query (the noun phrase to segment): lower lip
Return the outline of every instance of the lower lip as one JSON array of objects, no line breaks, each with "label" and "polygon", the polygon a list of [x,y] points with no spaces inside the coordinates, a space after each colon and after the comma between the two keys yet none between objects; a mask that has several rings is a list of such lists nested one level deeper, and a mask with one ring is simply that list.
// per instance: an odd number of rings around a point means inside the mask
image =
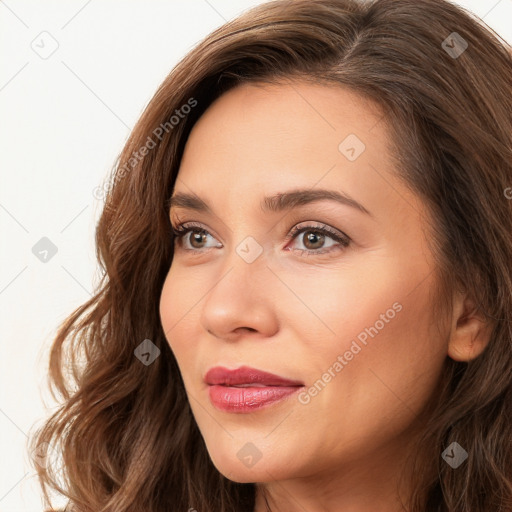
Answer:
[{"label": "lower lip", "polygon": [[297,392],[304,386],[289,386],[243,387],[233,387],[218,385],[209,385],[209,396],[212,403],[216,408],[224,412],[239,413],[246,413],[254,411],[278,402]]}]

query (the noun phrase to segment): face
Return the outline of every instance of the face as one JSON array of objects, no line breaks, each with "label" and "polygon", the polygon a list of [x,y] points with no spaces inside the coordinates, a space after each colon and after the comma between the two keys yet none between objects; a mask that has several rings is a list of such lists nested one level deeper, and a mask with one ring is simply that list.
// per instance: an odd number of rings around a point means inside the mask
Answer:
[{"label": "face", "polygon": [[[207,209],[189,201],[176,201],[169,214],[174,228],[183,223],[184,235],[175,241],[174,257],[161,293],[160,310],[162,325],[182,375],[190,405],[213,462],[223,476],[239,482],[264,482],[332,473],[337,468],[356,467],[361,460],[384,461],[389,465],[401,454],[412,434],[411,426],[433,392],[446,356],[446,340],[440,336],[432,310],[436,268],[429,246],[429,215],[423,202],[396,178],[389,151],[389,137],[383,117],[374,105],[343,88],[296,83],[292,85],[243,85],[220,96],[196,123],[186,144],[173,195],[190,194],[208,205]],[[271,378],[252,370],[229,373],[246,366],[284,379]]]}]

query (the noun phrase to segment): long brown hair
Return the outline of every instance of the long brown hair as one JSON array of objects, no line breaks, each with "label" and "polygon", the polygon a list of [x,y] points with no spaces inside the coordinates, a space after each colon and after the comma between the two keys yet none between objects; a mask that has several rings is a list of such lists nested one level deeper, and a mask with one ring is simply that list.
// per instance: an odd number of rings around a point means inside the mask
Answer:
[{"label": "long brown hair", "polygon": [[[30,438],[30,451],[37,449],[39,464],[34,463],[47,505],[51,503],[48,491],[64,495],[70,510],[84,512],[253,511],[256,484],[232,482],[213,466],[190,408],[177,364],[164,335],[158,312],[159,296],[173,257],[173,236],[168,215],[168,200],[172,192],[187,137],[193,125],[217,96],[240,83],[297,80],[346,87],[379,104],[393,135],[397,175],[426,202],[435,220],[436,238],[432,241],[444,292],[441,312],[450,310],[449,291],[459,286],[472,296],[493,326],[491,340],[480,357],[465,363],[446,358],[437,396],[417,449],[405,471],[413,483],[414,494],[407,505],[409,512],[503,512],[512,510],[512,172],[512,59],[509,45],[471,14],[445,0],[279,0],[260,5],[219,28],[187,54],[164,80],[138,122],[113,169],[105,205],[96,230],[97,259],[104,273],[93,297],[74,311],[60,327],[52,346],[49,364],[49,385],[53,396],[63,403]],[[468,459],[455,472],[440,456],[454,439],[468,452]],[[150,340],[161,351],[152,364],[144,365],[134,352],[144,340]],[[51,453],[60,453],[60,464],[52,460]]]}]

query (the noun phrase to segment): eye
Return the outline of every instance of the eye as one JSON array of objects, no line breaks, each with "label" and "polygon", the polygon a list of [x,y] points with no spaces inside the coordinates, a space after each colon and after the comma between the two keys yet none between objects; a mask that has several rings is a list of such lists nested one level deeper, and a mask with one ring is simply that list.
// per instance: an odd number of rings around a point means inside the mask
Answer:
[{"label": "eye", "polygon": [[[285,249],[288,250],[298,251],[303,255],[317,255],[346,248],[350,243],[351,239],[347,235],[324,224],[319,225],[311,225],[295,226],[286,237],[286,241],[297,239],[302,244],[304,248],[294,249]],[[183,249],[192,253],[206,252],[201,249],[210,249],[213,247],[221,248],[222,244],[207,246],[201,246],[211,234],[199,224],[191,222],[185,222],[172,227],[176,240]],[[336,242],[329,245],[325,245],[327,239]],[[301,233],[309,235],[300,237]]]},{"label": "eye", "polygon": [[[295,226],[287,237],[287,240],[297,240],[301,242],[305,249],[292,249],[307,255],[317,255],[327,253],[339,249],[343,249],[349,246],[351,240],[347,235],[324,224],[317,226],[309,225],[301,226]],[[330,239],[337,243],[326,246],[325,243],[326,239]],[[307,234],[307,236],[302,235]]]},{"label": "eye", "polygon": [[[191,244],[202,244],[206,238],[210,233],[200,225],[192,222],[178,224],[176,227],[172,226],[172,230],[176,237],[177,242],[182,246],[187,243]],[[184,247],[185,250],[193,252],[199,252],[203,248],[192,245],[192,248]],[[187,236],[190,232],[193,236]],[[223,247],[220,243],[217,247]]]}]

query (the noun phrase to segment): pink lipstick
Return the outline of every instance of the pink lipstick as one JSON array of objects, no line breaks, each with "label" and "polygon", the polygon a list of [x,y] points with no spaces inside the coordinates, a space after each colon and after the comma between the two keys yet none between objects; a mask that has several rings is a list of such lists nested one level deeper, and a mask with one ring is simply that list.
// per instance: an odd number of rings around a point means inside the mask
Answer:
[{"label": "pink lipstick", "polygon": [[247,413],[276,403],[297,392],[304,385],[301,381],[292,380],[246,366],[243,366],[233,371],[223,367],[215,367],[210,369],[205,376],[204,380],[209,387],[209,397],[213,405],[218,409],[225,412],[240,413]]}]

